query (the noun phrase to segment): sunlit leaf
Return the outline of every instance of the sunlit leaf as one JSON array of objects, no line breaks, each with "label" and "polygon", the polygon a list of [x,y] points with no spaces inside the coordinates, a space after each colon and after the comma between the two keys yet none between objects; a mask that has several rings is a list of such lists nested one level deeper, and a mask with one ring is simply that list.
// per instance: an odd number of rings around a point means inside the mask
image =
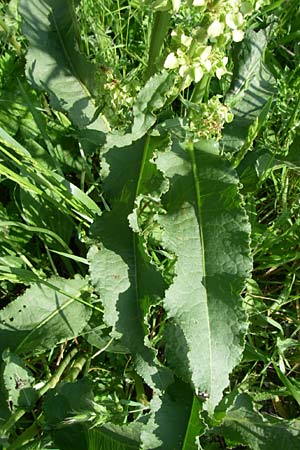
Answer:
[{"label": "sunlit leaf", "polygon": [[[84,57],[75,49],[76,29],[73,3],[69,0],[64,1],[56,0],[20,0],[19,11],[23,20],[22,30],[29,43],[26,69],[28,79],[32,82],[33,86],[49,93],[52,106],[57,109],[67,111],[71,119],[77,126],[82,127],[86,126],[94,120],[96,113],[96,106],[92,96],[95,85],[95,67],[86,61]],[[108,131],[108,126],[103,118],[99,116],[93,127],[100,131]]]},{"label": "sunlit leaf", "polygon": [[157,166],[170,181],[170,190],[162,200],[167,214],[161,216],[159,221],[164,230],[163,242],[165,247],[172,251],[177,257],[174,281],[165,294],[164,305],[169,319],[165,333],[167,360],[177,375],[190,382],[197,389],[207,395],[205,406],[211,412],[221,399],[223,390],[229,382],[229,374],[240,359],[244,345],[243,341],[247,327],[246,315],[240,295],[243,285],[251,270],[251,259],[249,253],[249,236],[250,228],[247,216],[241,205],[241,199],[238,189],[238,178],[228,162],[219,156],[217,143],[204,141],[195,145],[191,143],[181,147],[176,141],[171,151],[158,152]]},{"label": "sunlit leaf", "polygon": [[170,373],[165,369],[160,368],[155,358],[155,352],[151,349],[147,340],[144,318],[150,305],[156,303],[158,297],[163,295],[164,289],[164,283],[161,274],[149,263],[149,259],[145,252],[143,236],[134,232],[129,223],[128,217],[136,206],[135,201],[138,195],[145,195],[150,191],[153,196],[158,196],[164,180],[150,161],[155,147],[162,145],[159,139],[154,145],[149,138],[138,141],[130,146],[121,148],[114,148],[107,152],[103,161],[107,175],[104,181],[104,190],[111,200],[111,211],[106,212],[93,223],[92,234],[95,244],[89,251],[90,271],[92,281],[104,307],[104,320],[107,325],[112,327],[112,336],[119,340],[134,355],[137,371],[151,387],[162,388],[170,381]]},{"label": "sunlit leaf", "polygon": [[72,280],[68,280],[55,277],[49,280],[52,287],[37,283],[28,288],[24,294],[20,296],[1,311],[0,328],[0,353],[8,347],[13,351],[25,353],[37,353],[52,348],[59,343],[71,338],[76,337],[85,326],[91,314],[91,309],[84,304],[80,303],[80,297],[86,285],[86,280],[79,278]]},{"label": "sunlit leaf", "polygon": [[240,149],[246,141],[250,127],[257,118],[259,127],[265,119],[270,106],[270,98],[275,92],[273,76],[263,62],[264,53],[267,43],[267,33],[264,29],[257,32],[253,31],[248,32],[243,42],[239,44],[235,60],[236,64],[231,88],[225,99],[226,104],[231,105],[234,116],[233,121],[225,126],[223,134],[222,144],[227,152],[234,152]]}]

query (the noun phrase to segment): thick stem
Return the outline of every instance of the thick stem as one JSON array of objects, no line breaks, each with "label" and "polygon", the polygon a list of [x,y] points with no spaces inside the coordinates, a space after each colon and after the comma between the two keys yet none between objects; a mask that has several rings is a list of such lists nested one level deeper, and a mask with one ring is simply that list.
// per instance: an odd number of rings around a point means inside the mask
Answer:
[{"label": "thick stem", "polygon": [[71,368],[68,371],[64,379],[65,381],[69,382],[73,382],[75,381],[82,370],[87,361],[90,356],[88,353],[80,355],[73,361]]},{"label": "thick stem", "polygon": [[160,11],[155,13],[153,25],[151,35],[151,39],[149,51],[148,63],[146,73],[146,81],[157,71],[157,60],[161,53],[166,35],[168,31],[169,27],[169,23],[171,15],[166,11]]}]

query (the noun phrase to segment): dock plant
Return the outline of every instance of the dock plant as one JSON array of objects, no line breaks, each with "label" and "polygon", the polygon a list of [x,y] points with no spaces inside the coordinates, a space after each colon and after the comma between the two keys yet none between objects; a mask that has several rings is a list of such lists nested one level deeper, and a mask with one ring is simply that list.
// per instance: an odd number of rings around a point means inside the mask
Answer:
[{"label": "dock plant", "polygon": [[[280,122],[276,102],[287,83],[274,60],[276,38],[283,40],[281,32],[293,15],[300,24],[300,10],[293,1],[191,0],[100,0],[13,0],[1,3],[0,114],[0,344],[1,366],[0,412],[0,448],[4,450],[23,449],[94,450],[98,449],[177,450],[239,448],[258,450],[298,448],[300,444],[300,422],[296,412],[289,414],[277,388],[272,389],[280,407],[270,410],[271,396],[259,399],[251,390],[254,367],[261,367],[261,386],[269,366],[284,388],[282,395],[291,397],[299,410],[299,382],[289,378],[288,352],[296,353],[298,328],[287,337],[282,325],[255,303],[262,295],[255,273],[264,269],[262,245],[266,245],[267,231],[257,217],[265,207],[264,201],[256,211],[253,198],[277,170],[298,172],[298,162],[288,158],[289,148],[296,145],[299,99],[290,113],[290,123],[283,131],[286,152],[274,154],[275,138],[270,130],[270,116]],[[266,351],[254,346],[259,317],[264,326],[276,327],[276,350],[267,362]],[[276,233],[289,233],[283,214]],[[299,58],[299,46],[292,51]]]}]

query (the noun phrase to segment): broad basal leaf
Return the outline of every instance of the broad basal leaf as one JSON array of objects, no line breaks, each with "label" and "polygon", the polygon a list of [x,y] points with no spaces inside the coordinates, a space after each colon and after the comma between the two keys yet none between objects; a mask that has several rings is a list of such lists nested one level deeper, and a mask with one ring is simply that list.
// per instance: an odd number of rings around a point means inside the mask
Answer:
[{"label": "broad basal leaf", "polygon": [[149,192],[154,196],[158,196],[161,188],[162,178],[153,164],[149,163],[155,147],[167,145],[164,141],[147,138],[139,141],[128,147],[112,149],[106,153],[103,163],[107,175],[103,187],[105,193],[111,201],[111,211],[105,213],[95,221],[92,227],[92,236],[96,245],[89,250],[90,272],[92,281],[101,299],[104,309],[104,320],[107,325],[112,327],[112,336],[119,340],[135,358],[137,372],[141,375],[150,386],[160,388],[169,383],[170,377],[167,370],[160,368],[155,360],[155,353],[146,342],[147,329],[144,325],[144,317],[149,307],[164,291],[164,285],[161,275],[149,263],[145,253],[143,236],[133,232],[129,224],[128,217],[136,206],[135,199]]},{"label": "broad basal leaf", "polygon": [[34,382],[34,378],[31,372],[25,365],[21,358],[20,358],[8,349],[3,352],[2,357],[3,360],[1,374],[2,372],[3,383],[6,393],[6,399],[12,410],[18,407],[29,409],[34,405],[38,397],[38,392],[31,386]]},{"label": "broad basal leaf", "polygon": [[[238,44],[238,51],[236,57],[236,65],[231,89],[226,97],[226,103],[230,105],[234,114],[234,120],[225,126],[222,142],[225,148],[225,151],[232,152],[239,150],[245,142],[251,125],[257,119],[262,121],[265,117],[270,105],[269,100],[274,92],[274,78],[264,64],[263,60],[263,56],[267,43],[267,35],[265,30],[256,31],[249,31],[241,44]],[[258,126],[262,125],[258,122]]]},{"label": "broad basal leaf", "polygon": [[164,230],[163,244],[177,256],[174,281],[166,293],[164,304],[169,319],[165,335],[167,359],[177,374],[190,382],[207,400],[205,404],[208,410],[212,411],[221,398],[223,389],[227,386],[229,373],[240,359],[244,344],[243,339],[247,327],[245,313],[240,295],[245,280],[249,275],[251,268],[251,259],[249,255],[249,225],[247,216],[241,205],[241,198],[238,191],[238,179],[228,163],[219,156],[217,143],[205,141],[194,145],[191,143],[183,148],[176,142],[171,151],[158,152],[157,166],[170,181],[170,189],[163,199],[166,214],[160,216],[159,221]]},{"label": "broad basal leaf", "polygon": [[265,414],[261,414],[254,408],[251,398],[245,394],[240,394],[233,407],[228,413],[221,427],[216,428],[215,433],[225,437],[227,442],[234,446],[241,444],[247,446],[253,450],[272,450],[295,449],[300,448],[300,423],[299,419],[291,420],[288,421]]},{"label": "broad basal leaf", "polygon": [[201,409],[199,400],[195,397],[193,398],[193,393],[189,385],[177,379],[167,390],[162,396],[154,396],[151,402],[151,413],[147,424],[145,425],[141,436],[142,440],[142,450],[151,450],[155,449],[168,450],[197,450],[196,437],[201,433],[201,426],[199,414]]},{"label": "broad basal leaf", "polygon": [[[95,67],[87,62],[84,58],[75,48],[75,37],[74,12],[71,0],[20,0],[19,11],[23,20],[22,30],[29,43],[26,69],[28,78],[34,86],[49,93],[51,102],[54,108],[67,111],[74,124],[81,128],[92,122],[96,114],[96,107],[92,97],[94,86]],[[103,118],[99,117],[92,127],[103,132],[108,131],[108,126]]]},{"label": "broad basal leaf", "polygon": [[48,282],[52,287],[37,283],[28,288],[24,294],[20,296],[1,311],[0,328],[0,354],[4,349],[9,348],[13,351],[25,353],[35,353],[52,348],[57,344],[63,341],[77,336],[85,326],[91,314],[91,310],[87,305],[80,303],[80,298],[82,290],[86,287],[86,280],[79,278],[68,280],[60,278],[51,278]]}]

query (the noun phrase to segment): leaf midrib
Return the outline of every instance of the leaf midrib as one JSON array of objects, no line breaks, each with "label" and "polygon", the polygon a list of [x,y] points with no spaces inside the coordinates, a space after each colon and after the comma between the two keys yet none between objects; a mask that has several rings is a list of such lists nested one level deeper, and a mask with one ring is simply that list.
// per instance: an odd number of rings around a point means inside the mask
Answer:
[{"label": "leaf midrib", "polygon": [[[136,186],[135,194],[134,196],[133,207],[135,201],[140,193],[141,185],[143,177],[145,167],[148,156],[150,137],[147,135],[143,150],[143,155],[140,168],[139,175]],[[137,262],[138,260],[137,255],[138,237],[138,233],[134,233],[132,229],[133,247],[134,264],[135,278],[135,288],[136,298],[137,312],[140,313],[140,309],[138,306],[139,293],[138,272],[138,266]]]},{"label": "leaf midrib", "polygon": [[208,299],[206,281],[206,262],[204,246],[204,234],[202,224],[202,206],[201,195],[200,182],[198,174],[197,164],[195,156],[195,149],[193,143],[189,143],[188,148],[189,153],[191,162],[196,203],[195,206],[198,223],[200,240],[201,251],[201,255],[203,271],[203,278],[201,281],[204,287],[206,296],[205,309],[208,328],[208,338],[209,344],[207,349],[209,358],[210,390],[212,387],[212,361],[211,330],[209,316],[208,303]]}]

